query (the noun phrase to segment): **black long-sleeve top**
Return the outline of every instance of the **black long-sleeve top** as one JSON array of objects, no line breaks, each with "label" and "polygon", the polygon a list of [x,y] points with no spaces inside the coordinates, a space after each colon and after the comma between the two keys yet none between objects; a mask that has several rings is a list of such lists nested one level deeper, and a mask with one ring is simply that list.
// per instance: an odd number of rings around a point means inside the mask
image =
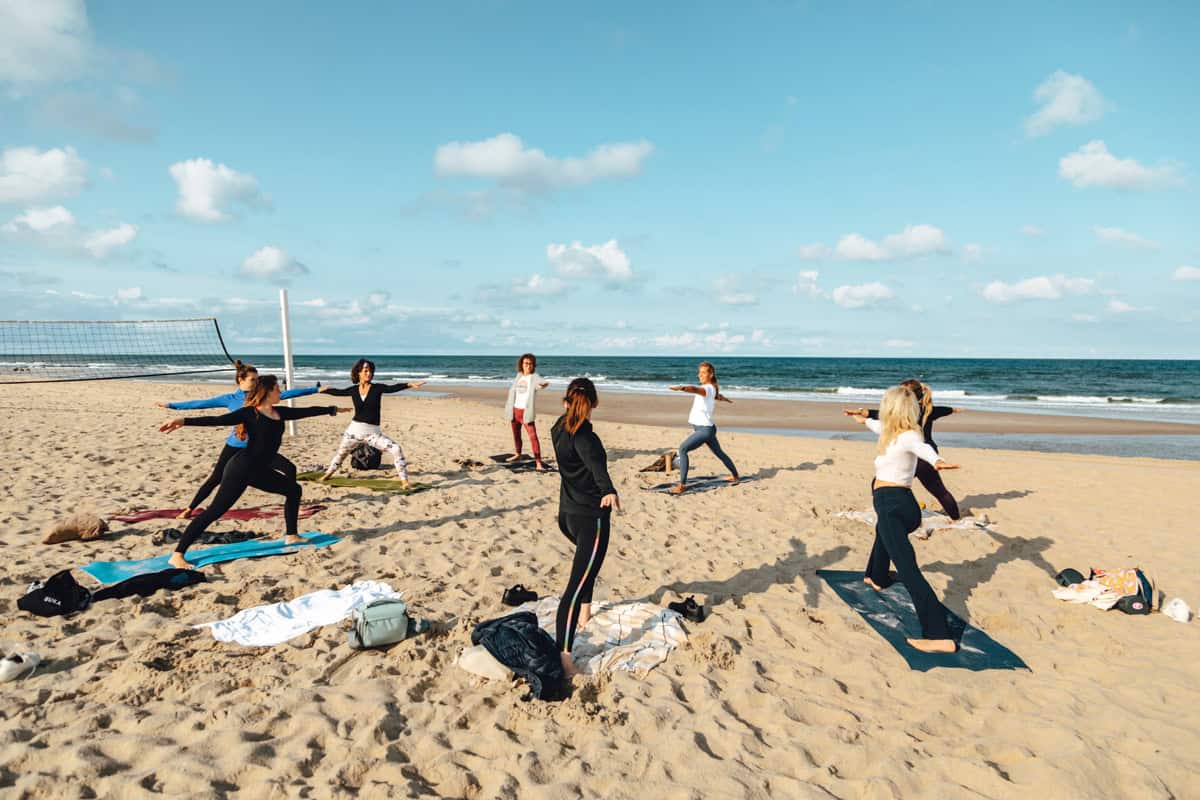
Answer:
[{"label": "black long-sleeve top", "polygon": [[563,414],[552,427],[551,435],[561,480],[560,499],[560,512],[569,514],[596,515],[600,510],[600,501],[603,496],[617,493],[607,470],[607,458],[603,444],[592,428],[590,421],[584,421],[574,435],[567,431]]},{"label": "black long-sleeve top", "polygon": [[[932,430],[933,422],[938,419],[947,416],[951,415],[955,412],[953,407],[935,405],[931,407],[929,414],[922,420],[922,426],[925,442],[931,446],[936,451],[938,448],[932,437]],[[879,419],[879,413],[877,409],[869,409],[868,414],[869,418],[874,419]]]},{"label": "black long-sleeve top", "polygon": [[284,422],[322,415],[337,415],[337,406],[313,406],[298,408],[283,406],[273,406],[274,411],[279,415],[279,419],[273,419],[258,412],[256,407],[244,406],[238,410],[222,415],[184,418],[184,426],[217,427],[227,425],[244,425],[248,440],[243,457],[248,458],[256,464],[268,465],[280,448],[284,430]]},{"label": "black long-sleeve top", "polygon": [[381,416],[381,399],[383,394],[395,393],[410,388],[410,383],[400,383],[392,385],[370,383],[367,396],[363,398],[357,385],[342,389],[328,388],[325,393],[330,395],[342,397],[351,397],[355,408],[354,421],[379,426]]}]

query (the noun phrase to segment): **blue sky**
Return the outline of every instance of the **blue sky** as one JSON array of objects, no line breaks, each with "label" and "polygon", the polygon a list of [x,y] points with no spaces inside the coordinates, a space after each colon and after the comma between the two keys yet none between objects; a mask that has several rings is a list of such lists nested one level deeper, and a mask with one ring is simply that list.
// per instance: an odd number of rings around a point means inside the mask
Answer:
[{"label": "blue sky", "polygon": [[278,350],[277,288],[289,288],[298,352],[829,355],[1199,357],[1200,246],[1196,194],[1200,157],[1199,8],[1187,3],[1007,5],[1001,10],[951,3],[606,4],[595,8],[526,3],[298,5],[290,3],[100,3],[0,0],[0,318],[130,318],[217,316],[234,351],[262,353]]}]

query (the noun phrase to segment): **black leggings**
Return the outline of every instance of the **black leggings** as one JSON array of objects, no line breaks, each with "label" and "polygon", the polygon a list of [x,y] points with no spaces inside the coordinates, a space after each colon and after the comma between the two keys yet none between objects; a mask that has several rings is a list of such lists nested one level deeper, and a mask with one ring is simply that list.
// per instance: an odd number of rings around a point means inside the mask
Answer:
[{"label": "black leggings", "polygon": [[224,471],[217,494],[212,504],[190,522],[176,548],[176,552],[183,553],[207,528],[234,505],[248,487],[253,487],[263,491],[284,496],[284,504],[286,531],[289,536],[297,536],[298,524],[298,515],[302,494],[301,486],[295,480],[295,467],[289,460],[277,455],[270,465],[264,466],[254,465],[243,451],[230,459]]},{"label": "black leggings", "polygon": [[[238,454],[245,452],[245,449],[225,444],[213,469],[208,477],[198,489],[188,508],[193,510],[201,506],[208,497],[221,483],[226,468],[231,459]],[[272,464],[272,469],[280,472],[295,481],[296,471],[294,464],[285,458],[277,454]]]},{"label": "black leggings", "polygon": [[916,471],[916,477],[924,487],[941,505],[946,514],[952,519],[957,520],[961,517],[960,511],[955,498],[945,485],[937,469],[923,460],[918,459]]},{"label": "black leggings", "polygon": [[556,646],[560,652],[569,653],[573,645],[581,605],[592,601],[593,588],[608,547],[610,530],[610,512],[606,509],[595,516],[560,513],[558,519],[560,530],[576,547],[571,573],[566,590],[561,597],[556,620]]},{"label": "black leggings", "polygon": [[909,534],[921,525],[921,511],[911,491],[903,487],[880,487],[873,490],[873,502],[877,516],[876,535],[865,575],[883,589],[893,583],[889,573],[889,563],[895,563],[898,578],[906,587],[914,605],[922,630],[922,639],[951,639],[946,617],[947,611],[938,599],[917,565],[914,551],[909,540]]}]

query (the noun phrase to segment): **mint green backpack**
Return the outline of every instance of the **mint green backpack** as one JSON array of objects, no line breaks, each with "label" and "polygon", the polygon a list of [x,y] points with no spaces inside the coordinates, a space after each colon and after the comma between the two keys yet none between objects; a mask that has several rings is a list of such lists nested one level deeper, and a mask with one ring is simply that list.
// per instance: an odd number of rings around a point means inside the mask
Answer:
[{"label": "mint green backpack", "polygon": [[384,598],[376,600],[364,607],[357,609],[353,612],[353,626],[348,635],[349,644],[352,649],[363,649],[388,645],[403,641],[409,634],[412,621],[407,612],[407,605],[403,600]]}]

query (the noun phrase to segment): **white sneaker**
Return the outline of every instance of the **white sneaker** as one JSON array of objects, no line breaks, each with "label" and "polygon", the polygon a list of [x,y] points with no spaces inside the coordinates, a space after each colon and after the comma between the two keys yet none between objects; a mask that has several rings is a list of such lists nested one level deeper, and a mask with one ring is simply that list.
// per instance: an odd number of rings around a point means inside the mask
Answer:
[{"label": "white sneaker", "polygon": [[1175,598],[1161,608],[1162,613],[1174,620],[1179,622],[1186,623],[1190,621],[1192,614],[1188,604],[1181,598]]},{"label": "white sneaker", "polygon": [[0,682],[7,682],[30,676],[41,662],[41,657],[34,653],[24,653],[22,654],[13,654],[0,659]]}]

